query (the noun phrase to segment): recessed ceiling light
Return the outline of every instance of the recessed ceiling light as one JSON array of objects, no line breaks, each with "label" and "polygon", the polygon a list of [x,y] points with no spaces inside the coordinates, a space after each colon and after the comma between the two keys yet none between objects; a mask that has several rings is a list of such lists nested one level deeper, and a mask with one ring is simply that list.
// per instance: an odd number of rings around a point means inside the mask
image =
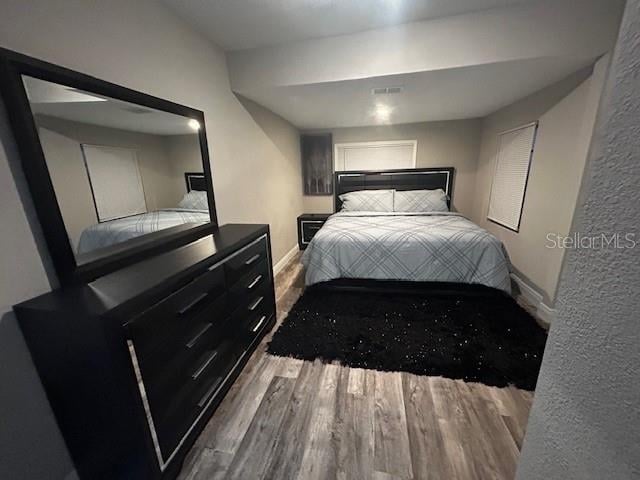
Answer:
[{"label": "recessed ceiling light", "polygon": [[392,112],[392,108],[387,105],[378,103],[380,104],[376,104],[374,111],[374,114],[377,120],[384,122],[388,121]]},{"label": "recessed ceiling light", "polygon": [[196,131],[200,129],[200,125],[198,121],[194,119],[190,119],[188,123],[188,126],[192,129]]}]

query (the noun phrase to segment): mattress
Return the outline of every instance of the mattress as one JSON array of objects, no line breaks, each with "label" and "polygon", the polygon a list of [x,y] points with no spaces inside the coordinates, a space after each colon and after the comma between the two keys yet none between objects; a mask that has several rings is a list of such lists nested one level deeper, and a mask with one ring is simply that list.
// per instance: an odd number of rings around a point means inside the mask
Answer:
[{"label": "mattress", "polygon": [[510,292],[509,262],[503,244],[494,236],[458,213],[444,212],[411,213],[384,212],[340,212],[331,216],[313,238],[302,256],[302,262],[307,267],[305,280],[306,286],[339,278],[417,281],[452,282],[483,285]]},{"label": "mattress", "polygon": [[101,248],[107,247],[136,237],[186,223],[202,224],[210,221],[209,212],[205,210],[175,209],[163,209],[96,224],[85,229],[80,236],[77,253],[81,254]]}]

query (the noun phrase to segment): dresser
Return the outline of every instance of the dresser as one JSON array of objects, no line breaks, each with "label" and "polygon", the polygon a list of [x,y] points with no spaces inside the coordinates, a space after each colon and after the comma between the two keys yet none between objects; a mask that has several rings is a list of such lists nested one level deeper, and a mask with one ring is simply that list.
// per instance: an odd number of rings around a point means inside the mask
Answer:
[{"label": "dresser", "polygon": [[57,290],[13,307],[79,476],[83,479],[142,479],[175,478],[185,455],[261,339],[275,322],[275,303],[269,231],[266,225],[229,224],[215,229],[211,235],[114,272],[89,283]]},{"label": "dresser", "polygon": [[332,214],[327,213],[325,214],[320,214],[304,213],[297,218],[298,238],[299,249],[304,250],[310,242],[313,237]]}]

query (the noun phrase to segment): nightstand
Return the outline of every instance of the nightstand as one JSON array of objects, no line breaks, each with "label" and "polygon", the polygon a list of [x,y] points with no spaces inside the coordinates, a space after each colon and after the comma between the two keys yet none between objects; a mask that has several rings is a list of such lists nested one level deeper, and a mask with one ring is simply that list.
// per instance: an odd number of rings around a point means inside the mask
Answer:
[{"label": "nightstand", "polygon": [[306,213],[301,215],[297,218],[298,240],[300,250],[304,250],[307,246],[313,237],[326,221],[332,214],[328,213],[320,214],[310,214]]}]

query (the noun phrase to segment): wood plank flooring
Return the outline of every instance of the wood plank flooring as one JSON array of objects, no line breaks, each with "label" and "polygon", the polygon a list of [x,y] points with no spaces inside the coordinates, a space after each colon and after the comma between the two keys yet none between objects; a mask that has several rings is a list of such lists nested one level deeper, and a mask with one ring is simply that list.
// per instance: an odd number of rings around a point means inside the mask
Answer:
[{"label": "wood plank flooring", "polygon": [[[437,377],[427,377],[404,373],[380,372],[271,356],[264,351],[268,335],[255,352],[188,455],[180,477],[184,480],[245,479],[332,479],[347,480],[370,479],[381,480],[440,479],[513,479],[532,399],[531,393],[512,388],[498,388]],[[279,325],[303,290],[303,271],[297,257],[275,278]]]}]

